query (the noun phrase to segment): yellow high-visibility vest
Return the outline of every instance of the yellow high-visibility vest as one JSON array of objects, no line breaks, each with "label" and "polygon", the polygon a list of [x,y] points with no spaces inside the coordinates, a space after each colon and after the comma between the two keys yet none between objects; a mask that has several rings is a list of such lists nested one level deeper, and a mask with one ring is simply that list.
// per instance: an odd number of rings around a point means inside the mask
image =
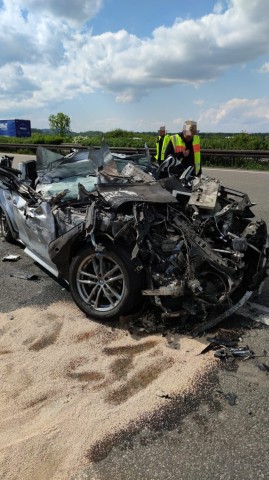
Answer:
[{"label": "yellow high-visibility vest", "polygon": [[[198,135],[194,135],[193,138],[193,142],[194,160],[195,174],[197,175],[199,172],[201,167],[201,163],[200,142],[200,138]],[[171,136],[171,138],[173,145],[175,153],[180,153],[187,149],[184,141],[180,135],[176,134]]]},{"label": "yellow high-visibility vest", "polygon": [[[162,146],[160,158],[162,162],[164,159],[165,151],[168,144],[170,140],[170,136],[169,134],[165,134],[164,138],[163,136],[163,141]],[[159,156],[159,150],[160,146],[159,145],[159,140],[161,139],[161,135],[160,137],[159,135],[158,140],[156,143],[156,152],[155,159],[158,160]]]}]

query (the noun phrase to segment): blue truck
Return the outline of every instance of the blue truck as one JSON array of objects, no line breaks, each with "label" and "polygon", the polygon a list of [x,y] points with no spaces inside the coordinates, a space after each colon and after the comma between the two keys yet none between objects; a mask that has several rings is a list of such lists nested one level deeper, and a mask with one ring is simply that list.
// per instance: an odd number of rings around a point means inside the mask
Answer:
[{"label": "blue truck", "polygon": [[11,120],[0,120],[0,136],[25,137],[31,137],[31,122],[30,120],[18,119],[13,119]]}]

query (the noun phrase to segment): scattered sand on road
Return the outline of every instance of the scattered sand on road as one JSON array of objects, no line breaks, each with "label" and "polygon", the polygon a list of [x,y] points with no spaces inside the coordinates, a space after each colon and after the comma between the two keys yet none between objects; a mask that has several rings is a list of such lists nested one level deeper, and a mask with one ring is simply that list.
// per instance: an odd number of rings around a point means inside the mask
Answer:
[{"label": "scattered sand on road", "polygon": [[91,321],[71,302],[61,302],[42,309],[29,307],[0,315],[0,360],[1,364],[0,417],[0,476],[2,480],[66,480],[78,470],[87,466],[91,460],[89,452],[109,435],[118,433],[123,428],[149,414],[165,403],[162,394],[174,395],[192,388],[198,375],[205,371],[212,361],[212,355],[199,355],[203,346],[199,340],[178,336],[176,340],[177,348],[170,348],[174,339],[158,335],[150,335],[137,338],[124,328],[116,328]]}]

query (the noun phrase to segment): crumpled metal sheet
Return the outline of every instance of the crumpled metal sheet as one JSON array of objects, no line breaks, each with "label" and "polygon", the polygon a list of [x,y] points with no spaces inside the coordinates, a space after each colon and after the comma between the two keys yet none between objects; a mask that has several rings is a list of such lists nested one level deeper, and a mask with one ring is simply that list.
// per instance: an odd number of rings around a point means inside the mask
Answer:
[{"label": "crumpled metal sheet", "polygon": [[204,177],[196,178],[193,181],[192,193],[188,203],[188,205],[196,206],[205,209],[214,210],[216,206],[219,191],[220,187],[220,181],[215,180]]},{"label": "crumpled metal sheet", "polygon": [[149,185],[144,183],[142,184],[138,184],[114,185],[104,184],[98,185],[98,190],[99,192],[105,200],[112,208],[116,209],[124,203],[129,202],[149,202],[158,204],[163,203],[163,204],[170,203],[177,203],[177,200],[167,191],[162,188],[158,183]]}]

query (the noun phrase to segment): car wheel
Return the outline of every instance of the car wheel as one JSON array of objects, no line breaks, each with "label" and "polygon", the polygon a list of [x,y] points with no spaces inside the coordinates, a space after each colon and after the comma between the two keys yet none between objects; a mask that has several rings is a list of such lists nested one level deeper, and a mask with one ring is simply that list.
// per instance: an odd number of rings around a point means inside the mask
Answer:
[{"label": "car wheel", "polygon": [[6,216],[2,208],[0,206],[0,231],[2,236],[6,241],[11,242],[13,239],[12,233],[11,233]]},{"label": "car wheel", "polygon": [[69,277],[70,290],[74,300],[81,310],[93,318],[101,320],[114,320],[120,316],[128,313],[134,306],[140,302],[142,297],[141,292],[143,285],[142,276],[135,272],[131,259],[127,252],[121,248],[113,246],[108,246],[104,251],[98,252],[88,247],[80,251],[73,259],[70,266]]}]

